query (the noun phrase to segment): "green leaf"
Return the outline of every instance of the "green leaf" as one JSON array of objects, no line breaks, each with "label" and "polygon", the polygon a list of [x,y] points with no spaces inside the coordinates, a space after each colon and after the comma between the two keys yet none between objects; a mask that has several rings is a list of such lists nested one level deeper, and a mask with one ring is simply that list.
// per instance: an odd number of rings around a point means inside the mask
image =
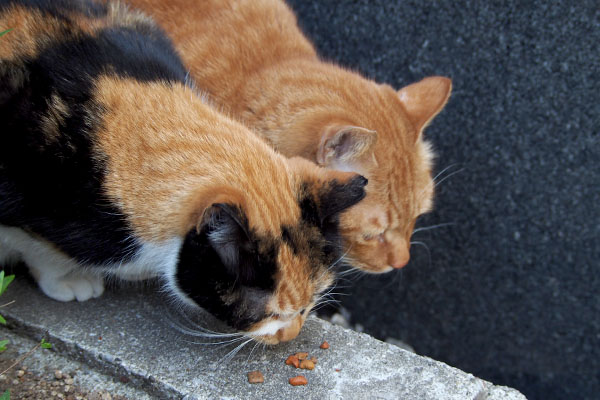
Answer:
[{"label": "green leaf", "polygon": [[7,390],[0,396],[0,400],[10,400],[10,390]]},{"label": "green leaf", "polygon": [[[0,32],[0,37],[11,31],[13,29],[10,29]],[[2,399],[0,398],[0,400],[4,400]]]},{"label": "green leaf", "polygon": [[52,348],[52,344],[48,342],[44,339],[42,337],[41,344],[40,342],[41,347],[45,349],[49,349]]},{"label": "green leaf", "polygon": [[6,325],[6,321],[4,317],[0,315],[0,324]]},{"label": "green leaf", "polygon": [[0,343],[0,352],[2,352],[6,350],[6,345],[10,342],[7,340],[1,340]]},{"label": "green leaf", "polygon": [[1,272],[0,270],[0,294],[2,294],[2,290],[1,289],[3,285],[5,272],[4,271],[3,269]]},{"label": "green leaf", "polygon": [[15,276],[16,275],[12,274],[5,277],[4,278],[0,284],[0,294],[4,293],[10,283],[14,280]]}]

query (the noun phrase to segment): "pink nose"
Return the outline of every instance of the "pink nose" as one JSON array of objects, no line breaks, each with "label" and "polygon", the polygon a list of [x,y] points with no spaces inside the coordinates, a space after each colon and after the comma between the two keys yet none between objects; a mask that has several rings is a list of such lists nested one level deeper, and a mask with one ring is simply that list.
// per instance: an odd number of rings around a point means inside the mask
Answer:
[{"label": "pink nose", "polygon": [[399,269],[403,267],[407,264],[409,260],[404,261],[405,260],[401,261],[396,261],[390,265],[395,269]]},{"label": "pink nose", "polygon": [[391,260],[390,261],[389,265],[395,269],[399,269],[405,266],[409,262],[410,258],[409,248],[407,248],[398,253],[393,255]]}]

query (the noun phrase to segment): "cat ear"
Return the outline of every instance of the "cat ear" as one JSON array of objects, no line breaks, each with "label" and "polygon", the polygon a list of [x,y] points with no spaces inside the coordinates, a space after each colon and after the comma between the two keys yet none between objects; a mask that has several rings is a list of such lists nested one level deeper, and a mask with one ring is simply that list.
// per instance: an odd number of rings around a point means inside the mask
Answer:
[{"label": "cat ear", "polygon": [[342,173],[349,175],[351,179],[341,180],[337,178],[331,181],[322,187],[319,193],[320,201],[320,211],[321,219],[335,215],[356,204],[366,196],[365,187],[369,181],[365,177],[352,173]]},{"label": "cat ear", "polygon": [[422,131],[427,125],[443,108],[449,99],[452,87],[452,83],[450,79],[445,77],[433,76],[407,86],[398,91],[399,98],[408,114],[409,119],[413,124],[417,134],[415,141],[417,140]]},{"label": "cat ear", "polygon": [[204,211],[203,224],[207,230],[207,234],[208,242],[218,255],[228,272],[233,275],[238,275],[241,262],[240,256],[244,251],[249,249],[251,245],[251,241],[247,229],[247,224],[242,211],[234,205],[221,203],[215,203]]},{"label": "cat ear", "polygon": [[334,167],[336,169],[353,169],[351,168],[343,168],[343,165],[349,164],[370,150],[377,141],[377,132],[360,127],[352,126],[330,126],[323,132],[317,153],[317,163],[322,166]]}]

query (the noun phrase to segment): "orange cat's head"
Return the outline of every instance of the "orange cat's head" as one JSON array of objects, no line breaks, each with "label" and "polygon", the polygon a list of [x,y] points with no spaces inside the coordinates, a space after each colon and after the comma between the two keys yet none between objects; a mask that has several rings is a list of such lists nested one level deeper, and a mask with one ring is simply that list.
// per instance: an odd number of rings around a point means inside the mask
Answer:
[{"label": "orange cat's head", "polygon": [[430,77],[396,91],[387,85],[379,85],[336,67],[336,72],[347,85],[334,96],[329,95],[332,100],[326,113],[302,120],[302,124],[293,127],[299,130],[319,130],[320,141],[314,157],[319,164],[332,169],[357,172],[368,178],[367,197],[359,204],[342,214],[340,227],[348,253],[347,260],[350,264],[367,272],[380,273],[403,267],[408,263],[411,238],[416,219],[420,215],[431,210],[433,202],[434,186],[431,175],[433,154],[429,144],[422,138],[422,131],[447,103],[451,90],[451,80],[441,77]]}]

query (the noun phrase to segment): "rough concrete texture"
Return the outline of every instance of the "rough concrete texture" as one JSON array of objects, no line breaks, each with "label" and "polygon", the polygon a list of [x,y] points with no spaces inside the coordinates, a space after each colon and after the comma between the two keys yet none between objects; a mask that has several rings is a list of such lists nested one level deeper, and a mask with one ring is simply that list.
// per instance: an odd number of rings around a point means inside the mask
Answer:
[{"label": "rough concrete texture", "polygon": [[[55,381],[55,371],[59,370],[74,377],[74,385],[89,392],[109,392],[112,396],[117,395],[130,399],[141,400],[154,400],[146,392],[131,385],[122,383],[117,377],[107,375],[83,363],[76,361],[67,353],[38,349],[24,358],[15,368],[27,367],[27,371],[36,375],[49,382]],[[7,350],[0,355],[4,359],[15,360],[23,356],[38,343],[40,338],[36,336],[36,342],[19,332],[7,329],[0,329],[0,336],[2,340],[8,340]],[[10,386],[10,382],[5,381],[1,376],[0,381],[0,393],[3,393],[6,386]],[[15,398],[13,393],[12,399],[21,400],[19,397]],[[31,336],[35,336],[32,332]]]},{"label": "rough concrete texture", "polygon": [[360,71],[372,78],[399,87],[433,74],[452,77],[455,89],[448,105],[426,131],[438,154],[435,174],[450,166],[441,179],[461,169],[438,186],[434,212],[419,221],[419,227],[448,223],[454,224],[414,234],[413,240],[429,246],[413,245],[411,264],[396,274],[361,279],[342,300],[355,324],[360,323],[367,332],[379,338],[393,337],[409,343],[416,351],[492,381],[514,387],[532,399],[598,399],[600,391],[600,285],[600,167],[600,8],[597,0],[566,1],[380,0],[325,1],[321,0],[290,0],[305,31],[314,41],[323,57]]},{"label": "rough concrete texture", "polygon": [[[61,303],[48,299],[26,279],[17,279],[3,298],[16,301],[2,310],[9,323],[8,327],[15,333],[38,340],[45,333],[59,355],[72,358],[106,375],[127,378],[132,390],[142,389],[153,399],[273,399],[292,398],[315,399],[430,399],[517,400],[525,398],[514,389],[499,387],[437,361],[416,355],[363,334],[348,330],[310,316],[299,338],[291,342],[274,347],[263,348],[250,343],[231,359],[226,356],[239,342],[229,346],[197,344],[207,339],[184,335],[172,326],[173,321],[190,325],[164,304],[158,292],[151,287],[144,289],[123,288],[106,293],[101,298],[82,303]],[[304,350],[319,359],[315,370],[298,370],[284,364],[287,355]],[[247,371],[260,370],[265,376],[265,383],[252,385],[247,382]],[[224,328],[209,317],[200,315],[196,323],[214,330]],[[292,387],[287,380],[299,374],[305,375],[309,382],[307,386]],[[325,339],[331,347],[325,351],[319,347]]]}]

